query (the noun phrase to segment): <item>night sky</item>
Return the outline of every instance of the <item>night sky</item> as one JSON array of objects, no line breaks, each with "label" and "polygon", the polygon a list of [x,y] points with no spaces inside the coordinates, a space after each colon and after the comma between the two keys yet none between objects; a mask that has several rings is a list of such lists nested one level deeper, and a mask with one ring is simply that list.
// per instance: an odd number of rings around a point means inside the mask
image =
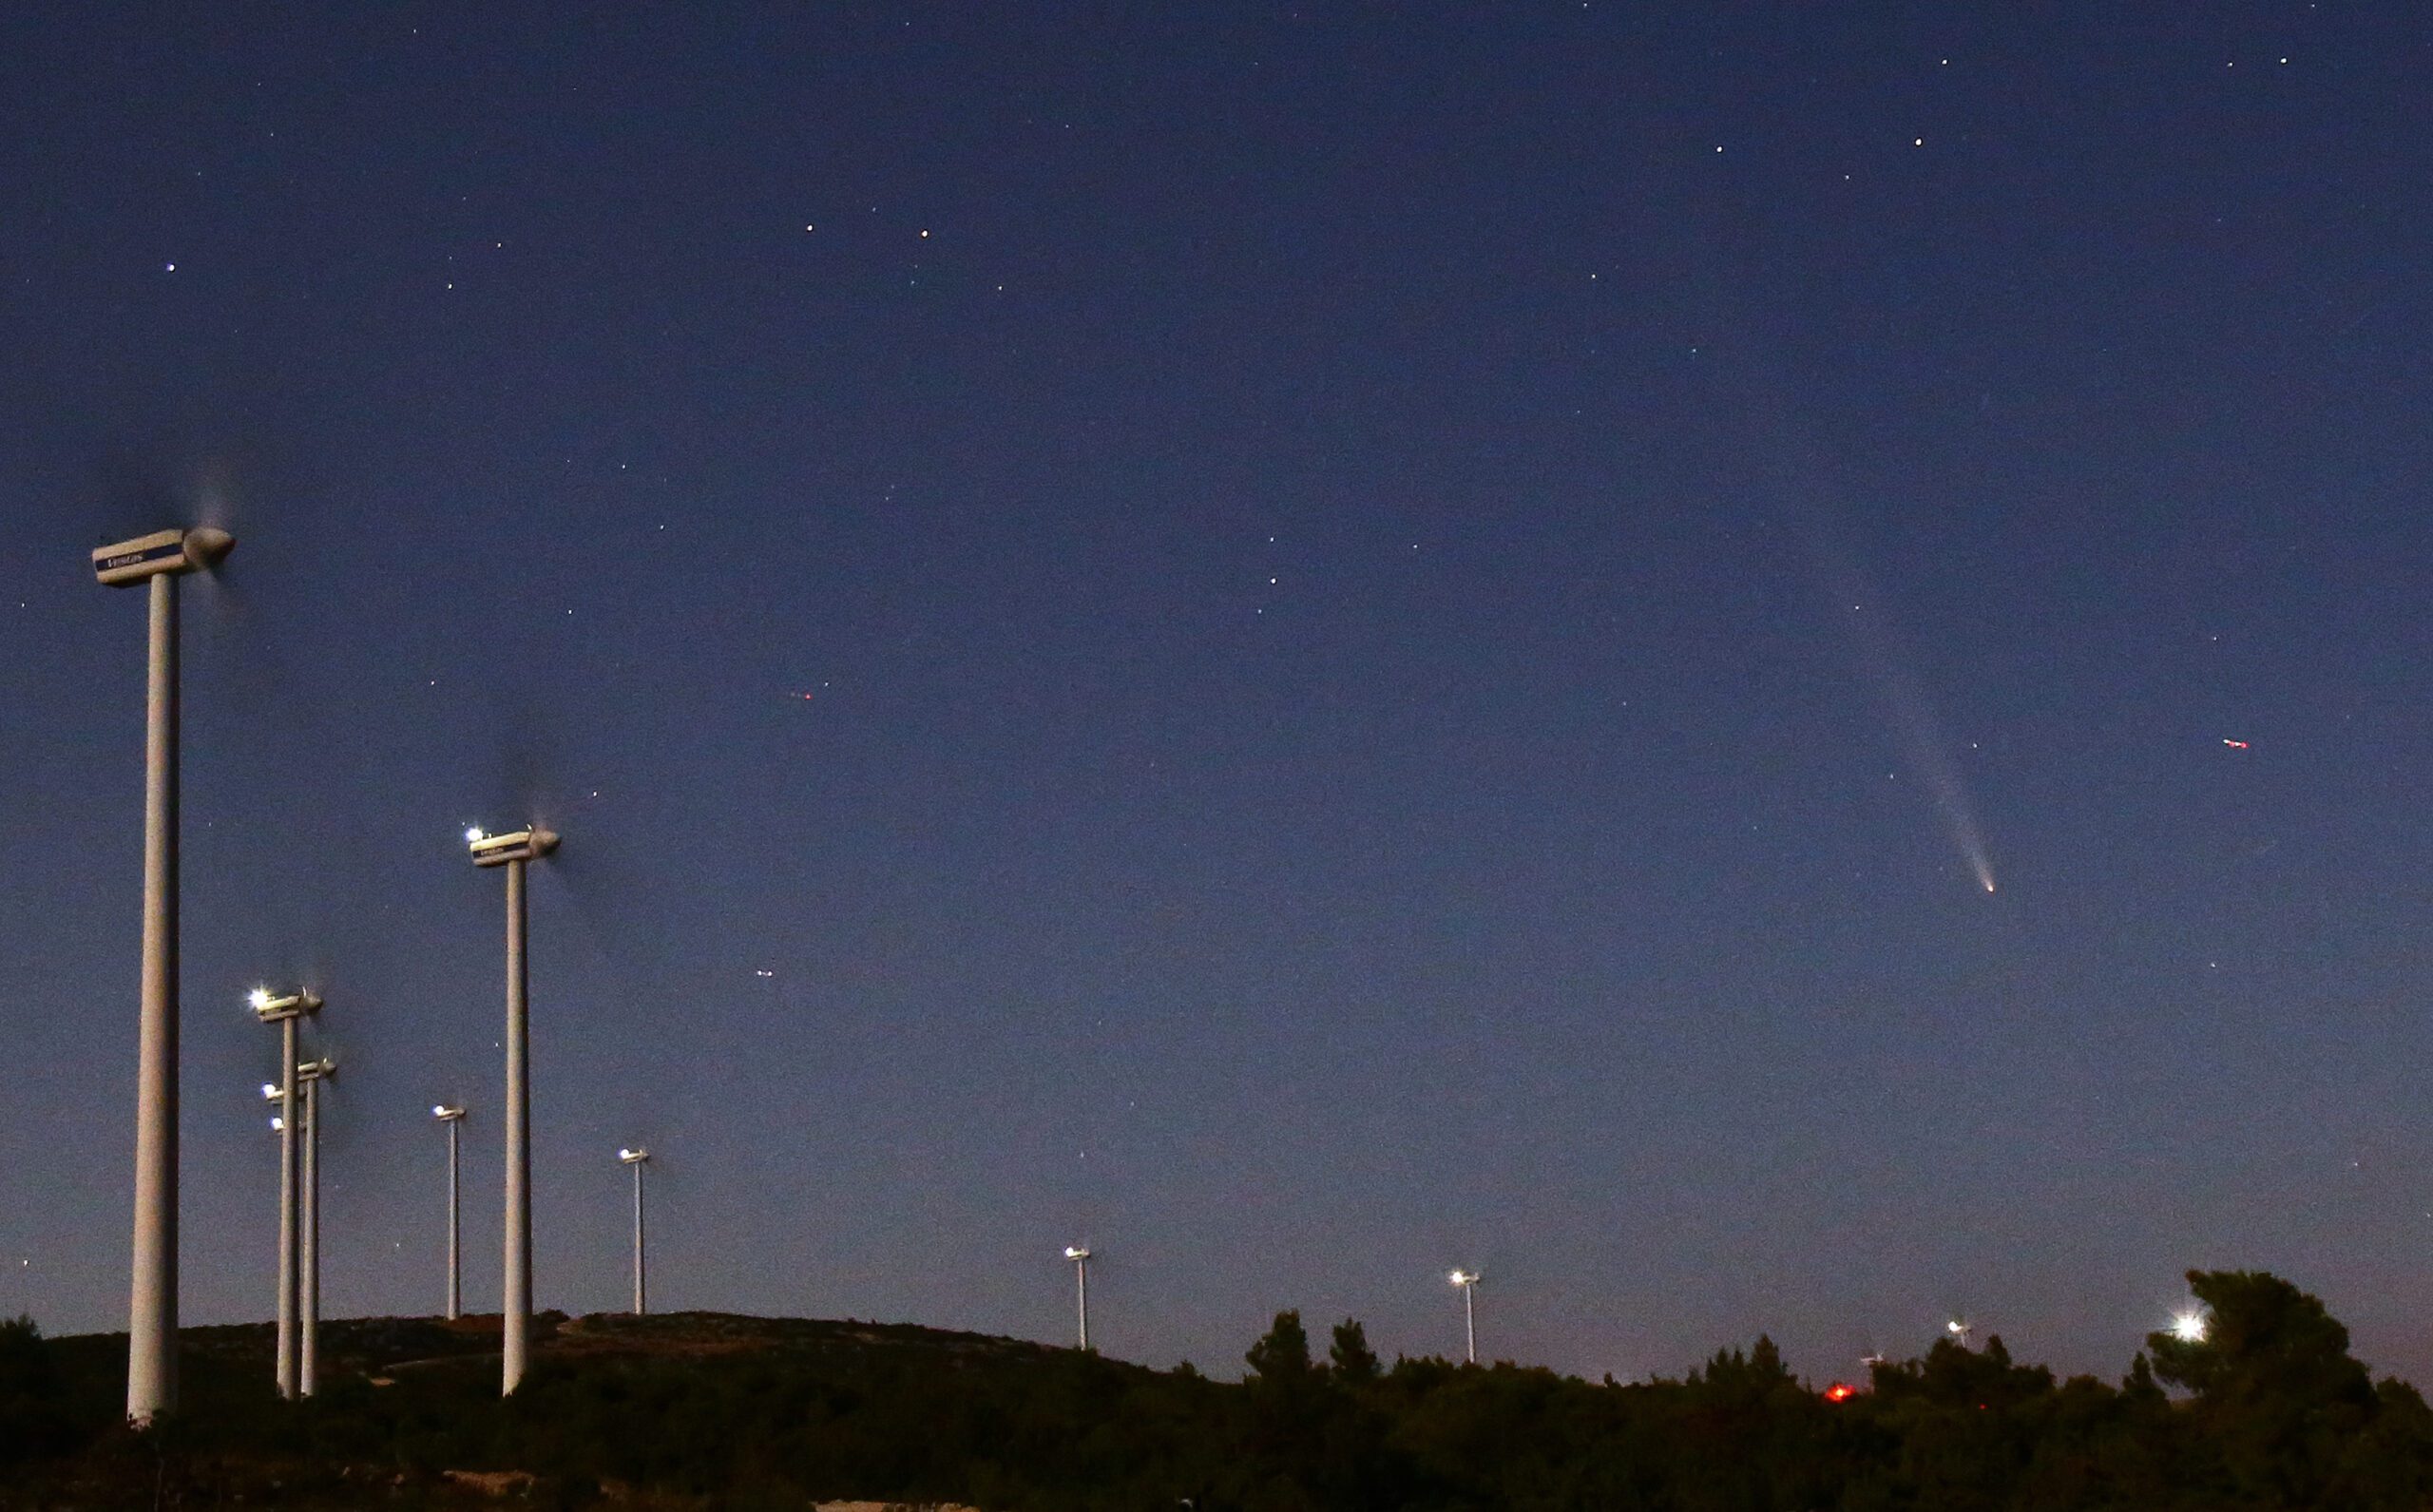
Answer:
[{"label": "night sky", "polygon": [[184,1319],[269,1315],[277,1158],[256,1089],[277,1059],[243,993],[305,979],[328,997],[327,1311],[436,1311],[445,1141],[430,1104],[467,1102],[467,1305],[497,1307],[502,888],[465,858],[463,829],[542,817],[566,836],[533,890],[537,1302],[580,1312],[623,1305],[626,1143],[653,1149],[653,1305],[898,1320],[1065,1339],[1072,1241],[1095,1247],[1093,1339],[1118,1356],[1228,1373],[1277,1308],[1364,1319],[1384,1353],[1460,1350],[1452,1266],[1479,1267],[1482,1351],[1589,1374],[1674,1373],[1765,1330],[1814,1378],[1921,1349],[1954,1312],[2029,1357],[2117,1376],[2196,1267],[2270,1268],[2323,1296],[2375,1366],[2432,1379],[2431,658],[2431,21],[2410,5],[1340,4],[523,8],[10,8],[0,20],[0,1308],[67,1332],[125,1326],[141,850],[143,597],[94,585],[91,546],[189,519],[237,532],[225,578],[185,585]]}]

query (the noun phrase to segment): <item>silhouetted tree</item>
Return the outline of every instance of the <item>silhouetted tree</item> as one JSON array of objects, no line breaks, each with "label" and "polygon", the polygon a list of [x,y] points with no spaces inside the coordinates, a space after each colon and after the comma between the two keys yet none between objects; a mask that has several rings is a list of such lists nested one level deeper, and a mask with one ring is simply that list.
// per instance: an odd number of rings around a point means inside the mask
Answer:
[{"label": "silhouetted tree", "polygon": [[1312,1367],[1307,1334],[1297,1310],[1278,1311],[1270,1331],[1251,1346],[1244,1358],[1254,1373],[1262,1381],[1273,1383],[1298,1381],[1311,1375]]},{"label": "silhouetted tree", "polygon": [[1366,1339],[1364,1327],[1355,1319],[1348,1318],[1333,1328],[1330,1359],[1337,1379],[1355,1384],[1374,1381],[1379,1375],[1379,1362]]},{"label": "silhouetted tree", "polygon": [[2161,1404],[2166,1400],[2161,1387],[2155,1380],[2147,1356],[2141,1349],[2134,1358],[2131,1369],[2121,1388],[2124,1399],[2136,1404]]},{"label": "silhouetted tree", "polygon": [[2268,1273],[2191,1271],[2187,1276],[2191,1291],[2207,1309],[2202,1338],[2185,1339],[2173,1332],[2154,1332],[2146,1340],[2155,1376],[2185,1388],[2208,1405],[2224,1405],[2269,1400],[2304,1408],[2359,1405],[2371,1400],[2371,1384],[2366,1368],[2348,1355],[2349,1335],[2316,1297]]},{"label": "silhouetted tree", "polygon": [[2165,1331],[2148,1335],[2154,1375],[2193,1393],[2195,1420],[2218,1457],[2231,1497],[2265,1506],[2322,1507],[2344,1452],[2343,1441],[2360,1433],[2373,1421],[2380,1406],[2367,1369],[2348,1355],[2348,1334],[2315,1297],[2267,1273],[2191,1271],[2186,1279],[2208,1314],[2202,1338],[2189,1339]]},{"label": "silhouetted tree", "polygon": [[60,1374],[31,1317],[20,1316],[12,1320],[0,1320],[0,1465],[63,1451],[78,1438],[59,1401]]}]

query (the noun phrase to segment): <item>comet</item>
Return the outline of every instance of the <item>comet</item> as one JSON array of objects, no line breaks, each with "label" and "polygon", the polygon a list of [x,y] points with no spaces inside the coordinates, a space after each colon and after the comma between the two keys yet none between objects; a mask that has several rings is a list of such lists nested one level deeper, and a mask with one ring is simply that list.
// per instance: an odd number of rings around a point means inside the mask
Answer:
[{"label": "comet", "polygon": [[1847,553],[1835,550],[1821,531],[1811,539],[1820,566],[1839,590],[1849,612],[1839,615],[1860,665],[1875,684],[1895,738],[1925,790],[1962,863],[1985,893],[1996,892],[1996,880],[1989,848],[1968,794],[1956,753],[1921,681],[1912,674],[1893,630],[1881,611],[1868,613],[1868,602],[1877,599],[1864,570]]},{"label": "comet", "polygon": [[1862,637],[1884,698],[1913,771],[1922,777],[1959,856],[1986,894],[1996,892],[1996,880],[1986,843],[1963,781],[1961,772],[1926,697],[1915,679],[1894,660],[1887,637],[1880,631]]}]

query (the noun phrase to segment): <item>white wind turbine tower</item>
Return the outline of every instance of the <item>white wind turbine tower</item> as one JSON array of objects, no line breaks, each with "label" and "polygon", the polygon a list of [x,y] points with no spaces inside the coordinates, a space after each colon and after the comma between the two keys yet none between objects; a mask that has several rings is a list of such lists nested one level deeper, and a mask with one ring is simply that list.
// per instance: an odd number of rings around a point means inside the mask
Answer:
[{"label": "white wind turbine tower", "polygon": [[460,1130],[467,1112],[462,1105],[436,1104],[431,1109],[432,1118],[446,1126],[448,1133],[448,1206],[446,1231],[446,1317],[451,1322],[461,1317],[461,1254],[459,1238],[460,1200]]},{"label": "white wind turbine tower", "polygon": [[280,1171],[275,1377],[280,1397],[293,1399],[297,1393],[298,1357],[297,1331],[298,1291],[297,1131],[297,1077],[299,1020],[319,1010],[321,1000],[307,990],[278,997],[266,987],[256,987],[247,1000],[259,1022],[280,1027],[281,1081],[262,1085],[264,1099],[278,1102],[280,1111],[273,1125],[280,1133]]},{"label": "white wind turbine tower", "polygon": [[1092,1256],[1092,1251],[1086,1246],[1067,1245],[1063,1251],[1064,1257],[1076,1266],[1079,1328],[1078,1348],[1085,1351],[1090,1349],[1089,1336],[1087,1276],[1088,1263]]},{"label": "white wind turbine tower", "polygon": [[529,1177],[528,981],[526,875],[528,863],[556,850],[560,837],[536,824],[512,833],[491,836],[476,826],[465,833],[473,863],[480,868],[507,868],[507,979],[506,1092],[503,1138],[505,1155],[502,1325],[502,1396],[513,1393],[527,1367],[531,1281]]},{"label": "white wind turbine tower", "polygon": [[1465,1303],[1466,1335],[1466,1362],[1474,1366],[1477,1362],[1474,1299],[1475,1288],[1483,1278],[1479,1273],[1457,1269],[1448,1273],[1447,1281],[1462,1292]]},{"label": "white wind turbine tower", "polygon": [[643,1172],[651,1158],[646,1148],[620,1148],[617,1155],[620,1162],[631,1168],[633,1173],[632,1213],[633,1296],[632,1311],[638,1317],[645,1314],[645,1272]]},{"label": "white wind turbine tower", "polygon": [[317,1380],[317,1328],[319,1317],[318,1190],[322,1081],[334,1079],[337,1069],[335,1060],[326,1057],[295,1065],[295,1075],[303,1084],[303,1144],[301,1191],[301,1262],[299,1283],[301,1322],[298,1355],[298,1392],[305,1397],[316,1394]]},{"label": "white wind turbine tower", "polygon": [[177,1403],[179,1146],[178,1142],[179,699],[177,578],[216,563],[231,549],[234,540],[222,529],[166,529],[101,547],[91,555],[98,582],[108,586],[146,582],[149,606],[144,829],[133,1235],[132,1239],[126,1417],[141,1426]]}]

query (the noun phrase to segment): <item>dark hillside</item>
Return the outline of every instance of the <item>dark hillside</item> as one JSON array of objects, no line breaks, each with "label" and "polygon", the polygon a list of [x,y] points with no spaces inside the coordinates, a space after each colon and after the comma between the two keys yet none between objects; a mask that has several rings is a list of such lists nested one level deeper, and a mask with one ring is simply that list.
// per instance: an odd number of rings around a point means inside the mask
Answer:
[{"label": "dark hillside", "polygon": [[907,1326],[702,1313],[538,1319],[534,1366],[513,1400],[497,1399],[496,1320],[363,1319],[326,1324],[322,1392],[295,1406],[275,1399],[267,1326],[197,1329],[184,1335],[184,1411],[148,1434],[118,1426],[125,1343],[112,1335],[43,1341],[29,1324],[0,1325],[0,1507],[462,1506],[508,1497],[525,1504],[752,1508],[860,1499],[1033,1512],[1139,1508],[1581,1512],[2421,1512],[2433,1502],[2433,1413],[2404,1382],[2373,1379],[2317,1299],[2262,1273],[2194,1273],[2209,1326],[2194,1337],[2150,1334],[2119,1386],[2013,1362],[1998,1337],[1972,1350],[1948,1340],[1830,1394],[1791,1377],[1771,1342],[1720,1352],[1682,1379],[1617,1386],[1513,1367],[1375,1360],[1357,1323],[1344,1319],[1322,1358],[1294,1312],[1248,1349],[1249,1378],[1235,1385],[1031,1343]]}]

